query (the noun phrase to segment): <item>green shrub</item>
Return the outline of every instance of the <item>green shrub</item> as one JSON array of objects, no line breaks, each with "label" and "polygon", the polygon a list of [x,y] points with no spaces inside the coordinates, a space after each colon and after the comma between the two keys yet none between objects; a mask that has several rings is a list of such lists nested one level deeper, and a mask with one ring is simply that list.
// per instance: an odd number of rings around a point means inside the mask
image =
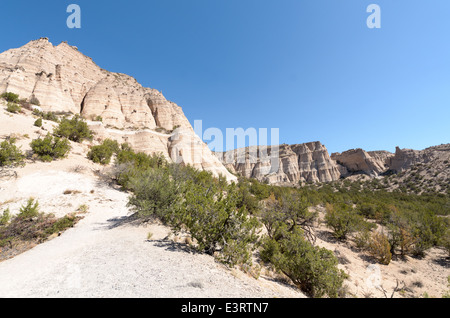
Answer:
[{"label": "green shrub", "polygon": [[167,163],[163,155],[161,154],[154,154],[150,155],[140,152],[137,153],[130,148],[128,144],[122,144],[120,149],[117,154],[117,164],[129,164],[136,168],[138,168],[142,170],[146,170],[151,168],[162,167],[166,165]]},{"label": "green shrub", "polygon": [[30,218],[37,217],[39,214],[39,203],[32,198],[29,198],[26,205],[23,205],[20,209],[20,213],[16,216],[19,218]]},{"label": "green shrub", "polygon": [[316,213],[310,212],[307,207],[307,202],[302,194],[285,188],[279,193],[278,200],[273,193],[263,204],[260,217],[267,231],[267,236],[263,239],[262,248],[260,254],[263,261],[272,264],[274,268],[282,272],[287,276],[304,292],[312,297],[322,297],[326,295],[336,298],[346,276],[337,266],[339,262],[332,252],[323,248],[315,247],[312,243],[315,239],[312,228],[312,224],[317,217]]},{"label": "green shrub", "polygon": [[303,232],[298,226],[290,232],[284,228],[280,228],[279,239],[275,239],[267,237],[262,244],[261,257],[263,261],[268,262],[287,276],[304,292],[311,297],[322,297],[326,296],[336,298],[343,283],[347,276],[342,270],[338,269],[338,261],[332,252],[324,248],[314,246],[304,238]]},{"label": "green shrub", "polygon": [[94,162],[99,163],[103,165],[109,164],[114,153],[118,153],[120,148],[118,142],[114,140],[109,139],[105,139],[102,144],[97,146],[92,147],[88,154],[88,158]]},{"label": "green shrub", "polygon": [[29,103],[35,105],[40,106],[40,102],[39,99],[37,99],[34,95],[30,98],[29,102],[31,102]]},{"label": "green shrub", "polygon": [[251,253],[257,238],[256,234],[259,224],[255,218],[250,216],[244,207],[238,209],[237,205],[239,198],[238,190],[235,184],[225,186],[218,183],[212,183],[208,185],[190,183],[186,188],[186,192],[180,208],[175,210],[175,215],[172,219],[172,225],[176,229],[185,229],[197,243],[196,248],[208,254],[213,255],[217,252],[219,253],[218,258],[223,262],[231,266],[239,264],[251,263]]},{"label": "green shrub", "polygon": [[[31,198],[30,198],[27,203],[21,207],[20,212],[16,217],[12,217],[9,223],[7,222],[0,225],[0,248],[7,247],[14,249],[15,244],[20,245],[20,252],[30,248],[36,243],[40,243],[47,239],[52,234],[61,232],[69,227],[73,227],[74,225],[80,218],[73,215],[68,215],[58,219],[54,217],[54,215],[42,213],[39,212],[38,202]],[[17,250],[13,250],[13,253],[17,253]],[[34,244],[29,244],[31,242]]]},{"label": "green shrub", "polygon": [[59,126],[55,128],[54,134],[59,137],[63,137],[67,138],[72,141],[77,142],[81,142],[86,139],[92,139],[93,135],[91,130],[89,129],[87,124],[79,115],[75,115],[70,119],[64,118],[60,121]]},{"label": "green shrub", "polygon": [[128,184],[131,177],[135,176],[139,176],[141,173],[153,168],[160,168],[166,166],[167,162],[162,154],[154,154],[150,155],[143,153],[137,153],[132,150],[127,143],[122,144],[116,158],[116,169],[117,171],[115,177],[117,183],[126,189],[130,188]]},{"label": "green shrub", "polygon": [[0,167],[9,166],[14,166],[23,165],[25,156],[24,155],[20,149],[15,145],[16,139],[14,138],[10,138],[10,139],[3,141],[0,145]]},{"label": "green shrub", "polygon": [[148,169],[129,176],[128,188],[133,192],[128,204],[133,207],[140,217],[145,219],[155,217],[159,218],[164,221],[168,222],[173,211],[179,202],[179,193],[177,190],[177,186],[166,170],[160,169]]},{"label": "green shrub", "polygon": [[77,220],[77,218],[73,215],[67,215],[57,220],[50,226],[45,230],[46,235],[50,236],[50,235],[61,232],[65,230],[74,226]]},{"label": "green shrub", "polygon": [[65,157],[70,150],[70,142],[65,138],[54,137],[49,134],[43,139],[39,138],[32,141],[30,145],[32,149],[33,153],[37,154],[39,158],[43,161],[49,162],[53,160]]},{"label": "green shrub", "polygon": [[406,255],[410,253],[412,248],[417,242],[417,237],[413,236],[413,231],[411,227],[411,223],[405,215],[402,215],[398,210],[394,210],[391,215],[389,220],[386,224],[388,231],[388,240],[391,247],[391,254],[395,255],[397,249],[399,249],[402,256]]},{"label": "green shrub", "polygon": [[294,192],[286,192],[280,194],[278,201],[273,193],[262,204],[260,217],[262,222],[266,228],[269,236],[275,240],[279,239],[279,231],[280,227],[288,226],[291,232],[296,227],[300,227],[305,233],[310,241],[314,241],[315,239],[312,228],[313,224],[317,217],[316,213],[309,212],[306,200],[298,193]]},{"label": "green shrub", "polygon": [[19,113],[21,111],[21,107],[18,105],[14,103],[10,102],[8,102],[6,110],[11,113]]},{"label": "green shrub", "polygon": [[255,179],[251,179],[250,181],[251,185],[250,187],[250,191],[258,200],[262,200],[268,198],[270,194],[270,186],[269,186],[265,184],[261,183]]},{"label": "green shrub", "polygon": [[423,257],[428,249],[439,244],[441,238],[445,235],[448,225],[445,218],[440,217],[433,211],[428,210],[422,211],[413,210],[411,211],[404,211],[392,210],[390,217],[385,223],[389,230],[388,235],[389,241],[391,245],[391,252],[395,254],[396,248],[400,249],[401,255],[411,254],[418,257]]},{"label": "green shrub", "polygon": [[0,217],[0,226],[4,226],[8,224],[12,217],[10,211],[8,207],[2,214]]},{"label": "green shrub", "polygon": [[43,112],[36,109],[33,109],[33,115],[38,116],[42,119],[57,122],[59,122],[59,118],[57,116],[55,112]]},{"label": "green shrub", "polygon": [[354,240],[357,247],[364,250],[368,248],[369,246],[370,241],[371,237],[371,231],[367,228],[366,228],[359,230],[356,234]]},{"label": "green shrub", "polygon": [[447,253],[449,258],[450,258],[450,228],[448,228],[445,234],[445,235],[442,236],[440,240],[439,245],[443,247]]},{"label": "green shrub", "polygon": [[20,95],[9,92],[6,92],[1,95],[0,96],[2,98],[9,102],[16,103],[20,102],[19,101],[19,96]]},{"label": "green shrub", "polygon": [[[238,207],[240,194],[235,184],[229,185],[222,179],[215,179],[210,173],[179,165],[174,164],[161,167],[142,169],[134,165],[126,174],[128,180],[127,184],[132,193],[129,204],[133,207],[140,217],[147,218],[156,217],[172,228],[175,233],[182,230],[194,240],[193,248],[205,253],[216,256],[219,260],[231,266],[250,262],[252,249],[257,238],[255,233],[258,226],[257,220],[249,215],[245,207]],[[150,165],[158,165],[158,157],[148,157],[143,162]]]},{"label": "green shrub", "polygon": [[259,209],[259,202],[255,195],[251,194],[250,183],[245,181],[246,180],[240,180],[238,184],[240,196],[240,199],[238,203],[238,207],[245,207],[249,212],[249,213],[253,215],[258,213]]},{"label": "green shrub", "polygon": [[371,219],[376,219],[377,215],[377,206],[374,204],[370,204],[368,203],[364,202],[358,206],[359,213],[365,217]]},{"label": "green shrub", "polygon": [[42,127],[42,120],[43,119],[39,118],[34,122],[34,126],[38,127]]}]

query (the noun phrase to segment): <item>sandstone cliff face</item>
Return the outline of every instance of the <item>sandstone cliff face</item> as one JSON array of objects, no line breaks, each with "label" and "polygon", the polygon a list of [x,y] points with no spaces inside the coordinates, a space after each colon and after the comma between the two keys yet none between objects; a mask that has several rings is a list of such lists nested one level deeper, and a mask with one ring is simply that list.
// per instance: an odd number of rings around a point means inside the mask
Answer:
[{"label": "sandstone cliff face", "polygon": [[98,116],[102,117],[102,123],[91,122],[92,129],[97,132],[99,138],[113,138],[120,141],[126,141],[138,151],[149,153],[163,153],[168,159],[210,171],[216,175],[221,174],[232,180],[236,180],[217,159],[203,142],[196,136],[190,123],[179,106],[169,101],[158,90],[142,87],[133,77],[123,74],[113,73],[100,68],[88,57],[79,52],[77,48],[64,42],[56,46],[52,45],[47,38],[32,41],[20,48],[9,50],[0,54],[0,94],[4,92],[14,92],[22,98],[39,100],[41,108],[45,111],[69,112],[75,114],[80,114],[87,119],[93,119]]},{"label": "sandstone cliff face", "polygon": [[[401,172],[406,170],[413,166],[420,164],[424,165],[433,163],[435,170],[438,165],[445,161],[449,162],[450,158],[450,144],[441,145],[427,148],[423,150],[401,149],[398,147],[396,147],[396,151],[393,157],[389,158],[388,163],[390,169],[394,172]],[[448,166],[443,165],[443,170],[448,170]]]},{"label": "sandstone cliff face", "polygon": [[362,149],[358,148],[349,150],[342,153],[333,153],[330,157],[334,160],[340,165],[344,167],[348,172],[347,174],[344,172],[341,174],[344,176],[351,174],[358,173],[362,173],[366,174],[370,176],[377,176],[385,172],[389,169],[387,163],[389,158],[393,156],[392,154],[386,151],[375,151],[367,152]]},{"label": "sandstone cliff face", "polygon": [[225,165],[232,171],[249,178],[255,178],[261,181],[273,184],[296,184],[300,182],[329,182],[339,179],[341,174],[337,165],[330,157],[326,148],[319,142],[313,142],[311,143],[292,145],[282,145],[275,147],[250,147],[216,154]]}]

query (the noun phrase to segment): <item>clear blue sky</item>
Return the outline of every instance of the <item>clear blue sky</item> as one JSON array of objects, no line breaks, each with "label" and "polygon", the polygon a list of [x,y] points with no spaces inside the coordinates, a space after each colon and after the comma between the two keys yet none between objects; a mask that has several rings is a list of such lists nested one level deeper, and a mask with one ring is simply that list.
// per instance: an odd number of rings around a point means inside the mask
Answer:
[{"label": "clear blue sky", "polygon": [[[76,46],[104,69],[133,75],[142,85],[162,90],[165,97],[181,106],[190,121],[203,120],[203,127],[232,128],[280,128],[280,143],[290,144],[321,140],[331,153],[354,148],[395,151],[395,147],[421,149],[450,141],[450,0],[444,0],[206,0],[151,0],[103,1],[99,0],[45,1],[2,0],[0,51],[21,46],[34,39],[46,36],[55,46],[64,40]],[[68,29],[66,8],[71,2],[81,6],[81,29]],[[381,7],[381,29],[368,29],[366,7],[373,2]]]}]

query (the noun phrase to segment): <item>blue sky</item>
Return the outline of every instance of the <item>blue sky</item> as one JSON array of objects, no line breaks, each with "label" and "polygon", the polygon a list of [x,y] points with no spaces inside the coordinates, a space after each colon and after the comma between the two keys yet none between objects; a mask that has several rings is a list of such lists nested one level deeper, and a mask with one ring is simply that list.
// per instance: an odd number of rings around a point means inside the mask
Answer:
[{"label": "blue sky", "polygon": [[[44,1],[2,0],[2,7],[0,51],[21,46],[34,39],[46,36],[55,45],[65,40],[92,58],[102,68],[131,75],[143,85],[161,90],[166,98],[181,106],[192,124],[197,120],[203,120],[203,128],[216,127],[225,132],[226,128],[279,128],[280,142],[289,144],[318,141],[326,145],[330,153],[355,148],[395,151],[395,147],[421,149],[450,141],[450,1],[446,0],[212,0],[150,0],[104,1],[100,0]],[[66,8],[71,2],[81,6],[81,29],[68,29]],[[366,7],[373,2],[381,7],[381,29],[368,29]]]}]

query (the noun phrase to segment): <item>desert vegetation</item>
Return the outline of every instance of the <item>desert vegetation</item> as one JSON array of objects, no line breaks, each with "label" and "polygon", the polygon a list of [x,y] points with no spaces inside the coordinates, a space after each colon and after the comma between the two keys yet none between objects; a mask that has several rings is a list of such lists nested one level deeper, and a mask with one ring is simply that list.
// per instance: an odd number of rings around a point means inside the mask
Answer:
[{"label": "desert vegetation", "polygon": [[[57,127],[56,126],[52,134],[48,133],[46,137],[33,140],[30,145],[33,153],[41,160],[48,162],[66,157],[71,148],[70,141],[77,142],[81,142],[87,139],[92,139],[93,135],[86,123],[82,118],[76,115],[69,119],[66,117],[59,119],[54,112],[45,113],[34,110],[33,114],[40,117],[35,121],[34,125],[38,127],[42,127],[42,119],[54,121],[59,123]],[[100,162],[100,158],[95,156],[96,162]]]},{"label": "desert vegetation", "polygon": [[49,134],[44,138],[39,138],[32,141],[30,145],[33,152],[39,159],[45,162],[51,162],[51,161],[63,158],[67,155],[70,150],[70,144],[67,138],[63,138],[55,137]]},{"label": "desert vegetation", "polygon": [[[167,162],[161,155],[148,155],[135,152],[125,144],[119,147],[114,143],[113,147],[116,154],[113,177],[121,186],[132,193],[129,204],[137,216],[145,220],[156,218],[168,225],[174,233],[182,232],[191,237],[190,248],[212,255],[229,266],[247,266],[254,262],[258,262],[286,276],[307,295],[315,297],[338,297],[347,274],[338,268],[338,260],[333,252],[315,245],[315,222],[324,222],[337,241],[349,241],[378,263],[388,265],[394,257],[423,257],[431,247],[440,247],[448,249],[448,228],[449,198],[444,194],[435,193],[413,194],[399,191],[389,192],[374,184],[363,187],[357,183],[310,185],[303,187],[281,187],[261,183],[255,180],[240,178],[239,182],[230,184],[223,178],[216,178],[207,172]],[[313,208],[324,207],[324,214],[322,220]],[[107,143],[100,148],[107,148]]]},{"label": "desert vegetation", "polygon": [[8,102],[14,103],[18,103],[19,101],[19,96],[20,95],[9,92],[6,92],[2,94],[1,93],[0,97]]},{"label": "desert vegetation", "polygon": [[0,168],[7,167],[13,167],[23,165],[25,156],[18,146],[16,146],[16,138],[9,138],[0,143]]},{"label": "desert vegetation", "polygon": [[[216,178],[211,173],[168,162],[162,154],[149,155],[135,151],[129,146],[107,138],[99,145],[91,146],[86,158],[102,165],[112,164],[110,177],[125,190],[130,192],[129,206],[142,221],[158,219],[170,228],[175,235],[182,234],[189,238],[188,249],[210,255],[230,267],[252,268],[255,263],[283,276],[310,297],[339,297],[348,274],[338,268],[339,260],[335,253],[316,244],[316,225],[320,223],[327,227],[335,241],[348,243],[367,255],[374,261],[387,266],[395,259],[408,257],[423,258],[432,247],[445,248],[450,258],[450,233],[448,219],[450,207],[446,178],[435,192],[431,186],[425,191],[416,190],[428,184],[422,175],[427,166],[413,167],[410,172],[367,181],[346,179],[324,184],[311,184],[294,187],[269,185],[253,179],[239,178],[238,182],[230,183],[221,177]],[[0,248],[12,250],[11,246],[35,244],[73,225],[76,219],[72,214],[60,219],[38,212],[38,203],[30,199],[14,217],[8,209],[0,216]],[[94,137],[85,121],[78,115],[60,118],[54,113],[46,113],[34,110],[37,119],[34,126],[41,127],[43,119],[57,122],[54,132],[31,141],[31,151],[39,160],[48,161],[64,158],[70,150],[70,141],[79,143]],[[23,165],[26,155],[17,147],[15,138],[9,138],[0,143],[0,167],[12,167]],[[1,95],[9,103],[17,102],[19,96]],[[67,189],[63,195],[71,195],[74,190]]]},{"label": "desert vegetation", "polygon": [[113,155],[118,153],[120,149],[119,146],[118,142],[110,139],[107,139],[103,141],[101,145],[93,146],[87,155],[89,159],[96,163],[101,163],[99,164],[105,165],[109,164]]},{"label": "desert vegetation", "polygon": [[57,218],[53,215],[40,212],[39,203],[35,199],[31,198],[22,206],[17,214],[13,215],[9,209],[4,210],[0,217],[0,261],[14,256],[54,236],[59,234],[69,228],[74,226],[81,218],[73,214],[69,214],[61,218]]},{"label": "desert vegetation", "polygon": [[93,135],[86,122],[78,115],[74,115],[70,119],[66,117],[62,118],[59,123],[58,127],[54,131],[54,135],[59,137],[66,138],[74,142],[81,142],[85,140],[92,140]]}]

